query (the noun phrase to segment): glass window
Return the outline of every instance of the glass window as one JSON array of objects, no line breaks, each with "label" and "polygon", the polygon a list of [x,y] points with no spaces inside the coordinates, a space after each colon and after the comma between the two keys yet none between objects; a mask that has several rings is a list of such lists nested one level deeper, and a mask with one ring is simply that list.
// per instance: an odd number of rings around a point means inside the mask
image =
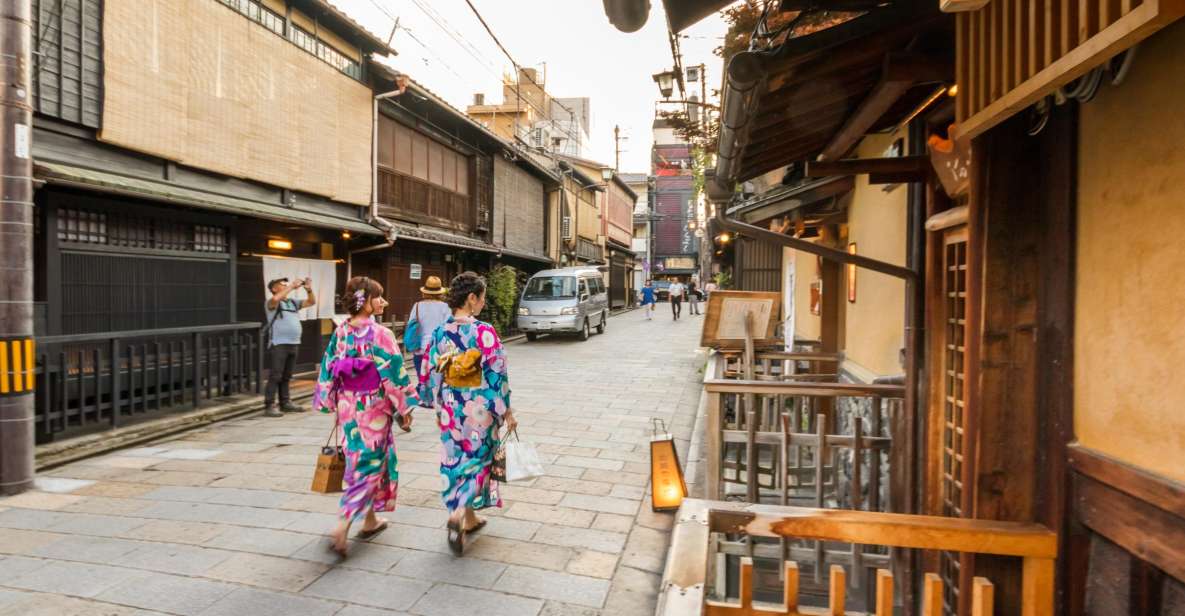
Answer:
[{"label": "glass window", "polygon": [[580,279],[580,293],[582,297],[589,295],[588,280],[586,279]]},{"label": "glass window", "polygon": [[545,276],[541,277],[535,277],[530,280],[524,292],[524,299],[533,300],[571,299],[576,297],[576,278],[569,276]]}]

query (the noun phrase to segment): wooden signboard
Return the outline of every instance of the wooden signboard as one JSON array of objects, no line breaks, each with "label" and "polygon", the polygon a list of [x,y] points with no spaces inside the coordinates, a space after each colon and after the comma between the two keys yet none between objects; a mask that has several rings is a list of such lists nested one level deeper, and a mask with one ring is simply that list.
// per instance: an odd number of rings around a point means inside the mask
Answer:
[{"label": "wooden signboard", "polygon": [[774,344],[779,342],[776,336],[777,326],[780,320],[781,296],[778,292],[732,291],[714,291],[709,297],[707,310],[701,338],[701,346],[716,348],[744,348],[746,335],[745,315],[750,314],[753,320],[754,343],[758,345]]}]

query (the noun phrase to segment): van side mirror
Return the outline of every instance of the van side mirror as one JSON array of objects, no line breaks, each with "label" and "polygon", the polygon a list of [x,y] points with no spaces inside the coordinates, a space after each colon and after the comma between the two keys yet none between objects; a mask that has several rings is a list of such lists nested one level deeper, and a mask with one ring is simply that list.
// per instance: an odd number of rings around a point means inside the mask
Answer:
[{"label": "van side mirror", "polygon": [[581,295],[581,301],[588,301],[590,296],[586,293],[585,293]]}]

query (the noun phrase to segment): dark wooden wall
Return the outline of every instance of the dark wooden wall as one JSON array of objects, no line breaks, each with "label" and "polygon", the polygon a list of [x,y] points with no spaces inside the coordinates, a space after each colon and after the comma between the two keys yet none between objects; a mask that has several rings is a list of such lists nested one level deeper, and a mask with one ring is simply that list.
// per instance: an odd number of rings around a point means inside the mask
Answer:
[{"label": "dark wooden wall", "polygon": [[102,87],[102,0],[33,0],[34,65],[33,76],[33,99],[36,112],[68,122],[91,128],[99,128],[101,123]]}]

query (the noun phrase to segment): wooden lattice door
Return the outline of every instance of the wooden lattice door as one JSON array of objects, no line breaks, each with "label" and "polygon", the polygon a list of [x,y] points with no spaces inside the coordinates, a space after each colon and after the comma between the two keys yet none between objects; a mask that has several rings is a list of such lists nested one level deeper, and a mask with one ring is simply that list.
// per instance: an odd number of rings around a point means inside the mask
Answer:
[{"label": "wooden lattice door", "polygon": [[[945,231],[942,244],[942,269],[941,340],[942,348],[941,371],[941,443],[939,484],[941,515],[963,518],[970,508],[970,490],[966,489],[969,472],[966,455],[968,442],[966,396],[966,374],[968,235],[966,225]],[[942,552],[939,557],[940,574],[944,581],[943,601],[945,614],[959,614],[961,580],[965,562],[960,553]]]}]

